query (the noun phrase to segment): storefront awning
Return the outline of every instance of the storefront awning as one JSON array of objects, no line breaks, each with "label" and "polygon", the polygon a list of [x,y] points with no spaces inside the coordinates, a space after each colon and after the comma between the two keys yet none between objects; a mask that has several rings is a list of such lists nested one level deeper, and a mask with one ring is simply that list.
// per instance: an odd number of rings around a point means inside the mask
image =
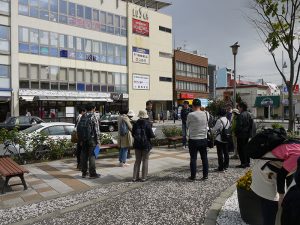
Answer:
[{"label": "storefront awning", "polygon": [[20,97],[22,101],[23,100],[30,102],[33,101],[34,97],[35,96],[22,96]]},{"label": "storefront awning", "polygon": [[85,101],[96,102],[108,102],[112,99],[102,98],[93,98],[79,97],[63,96],[65,97],[59,96],[35,96],[33,99],[33,100],[38,101],[82,101],[87,102]]},{"label": "storefront awning", "polygon": [[255,107],[269,107],[267,106],[275,107],[275,108],[280,106],[280,96],[258,96],[257,98],[256,96]]}]

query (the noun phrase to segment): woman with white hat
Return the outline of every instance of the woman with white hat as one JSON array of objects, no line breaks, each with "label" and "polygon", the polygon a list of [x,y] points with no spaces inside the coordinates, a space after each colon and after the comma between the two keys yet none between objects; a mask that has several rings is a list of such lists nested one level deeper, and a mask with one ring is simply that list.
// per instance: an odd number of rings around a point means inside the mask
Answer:
[{"label": "woman with white hat", "polygon": [[141,180],[142,182],[146,181],[147,176],[148,172],[148,163],[150,150],[152,149],[150,139],[155,137],[155,136],[151,127],[151,125],[148,120],[148,115],[146,110],[140,110],[138,115],[139,119],[138,120],[133,126],[133,128],[132,133],[134,138],[134,142],[133,146],[135,150],[136,162],[135,160],[133,175],[133,182],[140,180],[139,175],[140,168],[141,162],[143,162],[142,169],[142,175]]}]

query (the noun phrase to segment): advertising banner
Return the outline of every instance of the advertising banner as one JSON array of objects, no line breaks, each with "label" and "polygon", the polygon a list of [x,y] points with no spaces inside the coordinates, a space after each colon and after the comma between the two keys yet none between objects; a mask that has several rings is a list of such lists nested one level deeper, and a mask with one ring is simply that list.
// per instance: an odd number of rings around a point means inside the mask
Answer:
[{"label": "advertising banner", "polygon": [[149,75],[143,75],[137,74],[133,74],[133,89],[138,90],[149,90],[150,88],[150,79]]},{"label": "advertising banner", "polygon": [[132,25],[133,33],[138,34],[145,36],[149,36],[149,24],[148,22],[140,21],[142,20],[132,19]]},{"label": "advertising banner", "polygon": [[146,49],[134,47],[132,49],[132,58],[133,62],[137,63],[148,64],[150,63],[150,53],[149,49]]}]

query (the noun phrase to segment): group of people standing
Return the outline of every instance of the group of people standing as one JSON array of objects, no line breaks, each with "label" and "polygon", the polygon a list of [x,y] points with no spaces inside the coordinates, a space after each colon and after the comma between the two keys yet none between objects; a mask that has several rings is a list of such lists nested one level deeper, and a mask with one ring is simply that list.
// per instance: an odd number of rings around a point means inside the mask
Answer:
[{"label": "group of people standing", "polygon": [[[250,159],[245,152],[244,148],[252,134],[253,124],[253,120],[250,114],[247,110],[247,104],[243,102],[238,103],[238,109],[234,109],[230,106],[218,109],[218,117],[215,121],[211,115],[203,108],[199,99],[194,99],[192,103],[192,108],[189,107],[189,103],[185,101],[181,112],[183,141],[183,148],[187,149],[187,142],[190,155],[190,165],[191,175],[188,180],[196,180],[196,169],[197,153],[199,152],[201,157],[203,168],[203,176],[200,180],[204,180],[208,179],[208,161],[207,157],[208,137],[208,133],[211,132],[213,139],[208,141],[214,141],[217,149],[218,159],[218,167],[216,171],[225,172],[229,166],[229,149],[232,148],[238,156],[240,160],[241,164],[236,167],[243,168],[250,167]],[[224,133],[228,136],[227,138],[224,138]]]},{"label": "group of people standing", "polygon": [[[150,139],[155,137],[152,127],[154,116],[152,109],[152,102],[149,100],[146,104],[146,110],[140,110],[136,120],[134,120],[135,114],[132,110],[122,110],[118,119],[118,135],[117,137],[119,149],[119,167],[126,167],[131,165],[127,163],[128,151],[134,148],[136,160],[134,166],[133,177],[133,181],[146,181],[148,173],[148,162],[150,151],[152,147]],[[79,114],[76,120],[75,129],[78,137],[76,154],[77,160],[77,168],[81,170],[83,179],[88,175],[92,179],[102,176],[96,172],[95,160],[97,156],[95,153],[95,148],[101,148],[99,121],[95,114],[96,107],[92,104],[87,104],[85,109],[79,109]],[[142,172],[140,177],[140,167],[142,163]]]}]

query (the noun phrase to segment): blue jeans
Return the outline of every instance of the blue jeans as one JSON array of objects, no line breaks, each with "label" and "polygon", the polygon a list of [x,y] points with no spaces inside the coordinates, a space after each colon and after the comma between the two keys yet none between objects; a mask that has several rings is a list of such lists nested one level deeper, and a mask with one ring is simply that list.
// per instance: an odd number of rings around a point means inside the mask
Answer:
[{"label": "blue jeans", "polygon": [[207,139],[190,139],[189,142],[190,163],[191,177],[192,179],[196,178],[197,164],[197,156],[199,150],[203,167],[203,177],[208,177],[208,167],[207,148]]},{"label": "blue jeans", "polygon": [[183,139],[182,137],[182,143],[185,148],[186,146],[187,141],[186,136],[187,131],[186,124],[187,123],[182,123],[182,135]]},{"label": "blue jeans", "polygon": [[119,159],[120,163],[126,163],[128,151],[128,148],[120,148],[119,155]]}]

